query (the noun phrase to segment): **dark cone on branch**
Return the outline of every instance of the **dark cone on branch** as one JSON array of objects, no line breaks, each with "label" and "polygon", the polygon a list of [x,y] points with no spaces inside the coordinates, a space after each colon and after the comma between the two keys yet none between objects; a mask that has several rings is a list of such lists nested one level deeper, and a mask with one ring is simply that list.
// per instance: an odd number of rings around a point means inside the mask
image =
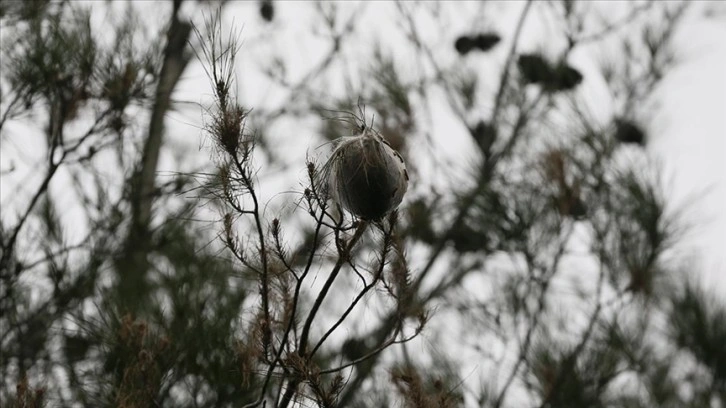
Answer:
[{"label": "dark cone on branch", "polygon": [[571,191],[562,192],[562,196],[557,198],[557,206],[559,213],[563,216],[569,216],[576,220],[581,220],[587,217],[587,206],[583,200]]},{"label": "dark cone on branch", "polygon": [[549,86],[550,90],[555,91],[564,91],[573,89],[582,82],[583,78],[582,74],[577,70],[566,64],[561,64],[554,72],[553,79]]},{"label": "dark cone on branch", "polygon": [[272,21],[274,17],[274,7],[272,3],[272,0],[262,0],[260,3],[260,14],[263,19],[268,22]]},{"label": "dark cone on branch", "polygon": [[522,54],[519,58],[517,64],[521,74],[527,84],[539,84],[543,86],[545,90],[552,92],[565,91],[573,89],[583,81],[583,75],[576,69],[563,62],[553,67],[543,56],[536,54]]},{"label": "dark cone on branch", "polygon": [[341,352],[344,357],[350,361],[356,360],[366,355],[370,351],[370,347],[367,345],[365,340],[358,338],[353,337],[346,340],[342,347]]},{"label": "dark cone on branch", "polygon": [[462,36],[457,39],[454,44],[455,48],[459,54],[464,55],[475,49],[485,52],[491,49],[500,42],[501,38],[496,33],[483,33],[473,36]]},{"label": "dark cone on branch", "polygon": [[471,51],[474,47],[474,42],[470,37],[466,36],[462,36],[456,39],[454,44],[455,48],[459,54],[464,55]]},{"label": "dark cone on branch", "polygon": [[483,33],[474,37],[473,40],[474,47],[484,52],[488,51],[494,47],[494,46],[500,42],[501,38],[497,34],[493,33]]},{"label": "dark cone on branch", "polygon": [[588,209],[587,210],[587,206],[583,200],[577,197],[572,204],[570,210],[570,214],[574,219],[579,220],[586,218]]},{"label": "dark cone on branch", "polygon": [[518,57],[517,65],[520,72],[526,83],[534,84],[539,83],[544,83],[550,80],[553,75],[552,70],[549,64],[541,55],[535,54],[523,54]]},{"label": "dark cone on branch", "polygon": [[463,223],[458,227],[451,231],[450,239],[456,251],[460,253],[475,252],[486,250],[487,246],[487,237],[485,233],[474,229],[465,223]]},{"label": "dark cone on branch", "polygon": [[615,134],[616,139],[623,143],[627,143],[636,144],[641,146],[645,144],[645,136],[644,132],[640,128],[640,127],[632,122],[622,119],[616,119],[615,122],[616,129]]}]

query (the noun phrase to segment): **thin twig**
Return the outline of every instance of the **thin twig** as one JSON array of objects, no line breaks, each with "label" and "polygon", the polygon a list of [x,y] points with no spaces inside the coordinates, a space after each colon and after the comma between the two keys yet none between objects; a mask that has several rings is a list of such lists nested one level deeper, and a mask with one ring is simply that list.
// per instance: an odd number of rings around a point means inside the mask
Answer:
[{"label": "thin twig", "polygon": [[[304,324],[300,339],[299,352],[304,355],[309,339],[309,333],[315,316],[340,270],[347,261],[352,249],[363,235],[369,223],[361,220],[353,236],[345,248],[339,254],[338,259],[320,293],[316,299],[310,312]],[[292,399],[295,393],[300,380],[294,377],[288,384],[288,388],[283,396],[280,406],[282,408],[286,408]]]},{"label": "thin twig", "polygon": [[266,376],[260,391],[260,395],[257,400],[244,406],[243,408],[250,408],[258,406],[262,402],[273,373],[278,363],[280,362],[281,356],[290,333],[293,329],[296,318],[297,311],[297,307],[299,303],[301,289],[304,279],[308,273],[313,260],[316,247],[319,239],[320,231],[322,227],[322,219],[324,216],[324,207],[320,215],[316,220],[316,228],[313,237],[313,243],[306,267],[302,274],[297,281],[293,298],[293,308],[290,314],[290,320],[289,320],[279,347],[274,359],[268,368]]},{"label": "thin twig", "polygon": [[531,320],[523,343],[520,349],[520,354],[517,361],[511,371],[493,406],[495,408],[500,407],[503,402],[509,388],[512,384],[522,364],[526,359],[533,336],[539,325],[539,320],[543,313],[546,307],[546,297],[550,283],[559,268],[559,264],[565,251],[565,247],[571,236],[574,230],[574,224],[570,224],[568,231],[559,246],[557,252],[554,256],[552,267],[551,265],[549,276],[543,276],[538,301],[538,307]]},{"label": "thin twig", "polygon": [[384,232],[384,242],[380,261],[377,270],[374,275],[374,277],[369,284],[365,285],[338,320],[321,338],[311,352],[309,356],[312,357],[322,345],[329,336],[339,327],[363,297],[367,294],[369,290],[373,288],[380,279],[386,264],[386,256],[389,250],[391,235],[389,230],[388,234]]},{"label": "thin twig", "polygon": [[352,249],[357,243],[363,235],[369,223],[361,221],[353,236],[338,258],[337,262],[333,268],[329,277],[315,301],[311,310],[305,322],[301,336],[299,350],[304,354],[309,338],[309,333],[311,326],[316,314],[343,265],[345,263]]}]

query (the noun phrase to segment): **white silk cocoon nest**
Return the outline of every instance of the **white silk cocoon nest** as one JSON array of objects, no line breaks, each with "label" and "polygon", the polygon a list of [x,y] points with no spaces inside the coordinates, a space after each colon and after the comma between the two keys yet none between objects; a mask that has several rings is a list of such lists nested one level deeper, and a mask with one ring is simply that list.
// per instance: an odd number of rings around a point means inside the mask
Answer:
[{"label": "white silk cocoon nest", "polygon": [[401,202],[408,186],[408,174],[402,157],[379,135],[367,128],[359,135],[340,138],[334,142],[336,146],[324,167],[323,176],[332,199],[348,211],[361,219],[370,220],[378,220],[397,208]]}]

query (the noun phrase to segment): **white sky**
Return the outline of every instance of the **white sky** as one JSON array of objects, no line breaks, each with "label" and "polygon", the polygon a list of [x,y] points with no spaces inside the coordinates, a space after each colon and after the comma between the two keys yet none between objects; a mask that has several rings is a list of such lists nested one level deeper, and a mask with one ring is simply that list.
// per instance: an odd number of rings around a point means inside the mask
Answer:
[{"label": "white sky", "polygon": [[[651,138],[648,148],[649,155],[663,163],[664,177],[672,189],[671,202],[685,208],[687,221],[694,226],[681,248],[690,265],[701,273],[705,282],[726,295],[726,163],[726,75],[726,11],[715,2],[699,2],[693,10],[713,10],[719,19],[690,18],[676,36],[677,54],[682,62],[667,76],[659,91],[659,108],[648,125]],[[273,24],[266,24],[259,18],[257,1],[230,3],[225,14],[225,23],[242,27],[243,48],[238,62],[240,88],[248,106],[274,104],[285,94],[265,83],[256,69],[260,63],[270,63],[274,56],[283,56],[294,79],[296,67],[303,73],[324,54],[327,42],[309,35],[309,25],[313,14],[309,2],[276,2]],[[442,22],[428,21],[432,29],[421,32],[424,41],[447,47],[461,33],[491,28],[501,33],[505,39],[512,32],[518,12],[505,12],[513,8],[510,2],[491,2],[492,16],[479,14],[479,2],[461,2],[455,7],[443,7]],[[359,28],[353,41],[364,44],[380,43],[387,49],[393,50],[405,69],[420,69],[414,64],[405,65],[411,51],[401,35],[400,21],[396,21],[395,6],[390,2],[381,1],[369,3],[359,17]],[[2,168],[30,163],[39,152],[33,148],[33,138],[42,136],[26,126],[17,123],[8,125],[6,130],[32,134],[22,139],[12,138],[2,146]],[[200,116],[188,118],[189,109],[182,118],[172,112],[169,126],[185,133],[188,137],[174,138],[174,143],[186,146],[188,152],[196,149],[199,153],[188,159],[199,164],[208,158],[206,149],[199,150],[199,130],[189,129],[189,124],[200,124]],[[198,103],[207,95],[208,83],[198,64],[193,63],[185,74],[177,96]],[[436,147],[458,158],[462,154],[455,140],[465,144],[468,137],[443,114],[433,126],[448,143]],[[270,136],[284,143],[285,152],[297,151],[301,160],[315,139],[308,126],[302,127],[299,137],[291,138],[273,131]],[[541,33],[551,28],[530,16],[519,49],[530,49],[547,44]],[[0,191],[0,202],[5,207],[16,194],[9,186],[19,182],[21,190],[27,190],[28,168],[21,168],[17,175],[5,180]],[[346,17],[360,4],[356,2],[343,2],[338,4]],[[166,9],[166,3],[137,3],[152,10]],[[158,12],[144,15],[150,25],[158,24]],[[275,34],[274,50],[265,40],[262,50],[257,39],[267,39]],[[162,170],[178,170],[173,161],[161,163],[170,167]],[[200,16],[194,15],[195,20],[201,22]]]},{"label": "white sky", "polygon": [[666,169],[664,176],[673,182],[672,202],[686,206],[687,217],[695,226],[685,245],[697,251],[693,256],[695,269],[700,270],[707,285],[718,289],[719,293],[726,297],[726,74],[726,27],[722,14],[721,21],[703,21],[686,23],[677,37],[678,50],[684,60],[670,75],[662,94],[662,111],[652,127],[657,136],[649,150],[655,155],[662,158]]},{"label": "white sky", "polygon": [[[722,11],[719,19],[690,18],[682,27],[676,38],[677,54],[682,61],[666,78],[659,91],[659,107],[647,128],[652,137],[646,150],[652,158],[663,162],[663,177],[671,192],[669,199],[674,206],[684,208],[687,222],[694,226],[678,249],[685,266],[722,297],[726,298],[726,163],[726,42],[725,15]],[[269,63],[275,54],[283,56],[291,68],[303,72],[316,63],[325,50],[319,46],[326,43],[309,36],[310,8],[306,2],[276,2],[275,21],[269,27],[260,21],[257,1],[231,3],[225,14],[225,20],[243,27],[242,36],[244,43],[239,61],[240,85],[246,105],[273,104],[284,95],[264,82],[255,68],[260,62]],[[396,8],[389,2],[370,2],[361,18],[363,30],[356,34],[365,45],[377,41],[395,51],[400,60],[410,51],[400,35],[399,23],[391,12]],[[457,34],[493,26],[504,37],[512,33],[517,12],[493,16],[482,15],[480,21],[471,23],[480,2],[468,2],[459,6],[472,11],[460,12],[469,19],[459,19],[460,25],[437,26],[437,22],[431,21],[431,29],[423,34],[425,40],[450,47]],[[169,115],[169,133],[176,147],[183,147],[192,155],[184,159],[185,165],[203,163],[209,159],[207,149],[199,149],[201,132],[188,125],[201,123],[201,111],[192,109]],[[450,142],[439,146],[444,153],[454,158],[466,156],[466,136],[461,129],[452,132],[450,118],[441,115],[434,118],[434,137]],[[302,163],[307,149],[314,150],[317,140],[309,127],[297,127],[295,138],[282,131],[271,132],[270,137],[285,151],[295,152],[297,161]],[[192,63],[176,96],[198,102],[209,92],[208,82],[197,63]],[[10,158],[36,156],[30,137],[3,144],[0,156],[3,170],[9,167]],[[531,49],[545,42],[536,28],[523,37],[521,49]],[[268,36],[283,28],[286,32],[276,40],[276,49],[264,50],[256,40]],[[162,158],[160,171],[178,171],[179,162],[166,153]],[[17,193],[4,182],[0,189],[0,202],[4,207]],[[701,10],[713,7],[713,3],[701,2],[694,9]],[[508,7],[505,3],[492,4],[492,10],[503,10]],[[18,125],[6,131],[25,132],[27,127]],[[355,8],[357,3],[339,3],[342,9]],[[447,21],[456,21],[456,11],[445,15]],[[31,169],[26,168],[20,174],[26,176]],[[289,185],[295,187],[298,182],[295,178]],[[25,184],[25,176],[15,180]],[[146,16],[151,20],[157,17],[151,14]],[[198,117],[186,117],[190,112]],[[410,65],[412,71],[420,68]],[[152,9],[157,5],[144,5]],[[459,140],[462,144],[450,143]]]},{"label": "white sky", "polygon": [[[704,283],[726,296],[726,171],[726,40],[726,8],[716,2],[696,2],[675,38],[676,54],[681,62],[668,75],[659,88],[657,99],[658,106],[647,124],[650,138],[647,150],[652,159],[662,163],[664,180],[670,194],[668,198],[671,204],[685,211],[685,221],[693,227],[678,248],[686,265],[695,274],[701,274]],[[275,19],[270,27],[258,18],[256,2],[232,3],[225,16],[227,20],[243,26],[244,49],[250,49],[255,57],[264,55],[255,44],[255,38],[265,38],[270,30],[286,30],[276,43],[280,48],[268,54],[284,55],[286,60],[302,71],[313,64],[324,51],[309,36],[310,6],[305,2],[277,2],[275,10]],[[506,12],[512,9],[511,2],[491,2],[492,15],[480,14],[479,2],[459,2],[456,7],[442,7],[441,21],[428,21],[431,30],[422,30],[422,37],[427,43],[448,46],[460,33],[493,28],[506,38],[513,30],[519,12]],[[358,17],[362,28],[356,35],[355,41],[371,44],[380,43],[392,50],[404,66],[411,47],[401,37],[401,22],[396,20],[395,7],[390,1],[370,2]],[[463,153],[452,140],[469,139],[458,129],[452,133],[452,120],[442,113],[434,125],[440,137],[448,141],[437,146],[458,159]],[[519,49],[532,49],[548,45],[541,32],[553,29],[535,16],[529,17]],[[247,100],[274,101],[271,88],[258,86],[257,78],[242,75],[240,79]],[[253,65],[260,62],[258,58],[245,58],[242,52],[241,72],[251,74]],[[345,17],[358,5],[354,2],[339,3]],[[606,1],[593,6],[617,10],[618,2]],[[704,18],[703,13],[710,10],[715,18]],[[419,67],[411,64],[405,68],[416,71]],[[575,62],[582,56],[575,54]],[[590,63],[585,57],[579,61]]]}]

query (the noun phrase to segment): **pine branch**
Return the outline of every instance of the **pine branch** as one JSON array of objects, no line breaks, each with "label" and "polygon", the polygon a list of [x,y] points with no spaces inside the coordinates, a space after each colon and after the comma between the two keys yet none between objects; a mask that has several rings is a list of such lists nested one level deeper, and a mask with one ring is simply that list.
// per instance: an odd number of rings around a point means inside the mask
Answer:
[{"label": "pine branch", "polygon": [[175,0],[167,34],[167,42],[152,109],[148,131],[138,168],[130,180],[131,188],[131,223],[125,245],[125,255],[117,262],[123,276],[119,283],[120,293],[130,294],[140,290],[135,296],[121,296],[121,301],[127,304],[123,306],[133,312],[140,307],[139,297],[144,298],[143,283],[144,277],[149,268],[148,255],[151,249],[149,246],[150,240],[148,228],[151,221],[152,209],[155,198],[155,179],[158,161],[163,141],[165,115],[170,107],[171,95],[190,59],[185,50],[191,30],[191,24],[179,20],[178,13],[183,0]]}]

